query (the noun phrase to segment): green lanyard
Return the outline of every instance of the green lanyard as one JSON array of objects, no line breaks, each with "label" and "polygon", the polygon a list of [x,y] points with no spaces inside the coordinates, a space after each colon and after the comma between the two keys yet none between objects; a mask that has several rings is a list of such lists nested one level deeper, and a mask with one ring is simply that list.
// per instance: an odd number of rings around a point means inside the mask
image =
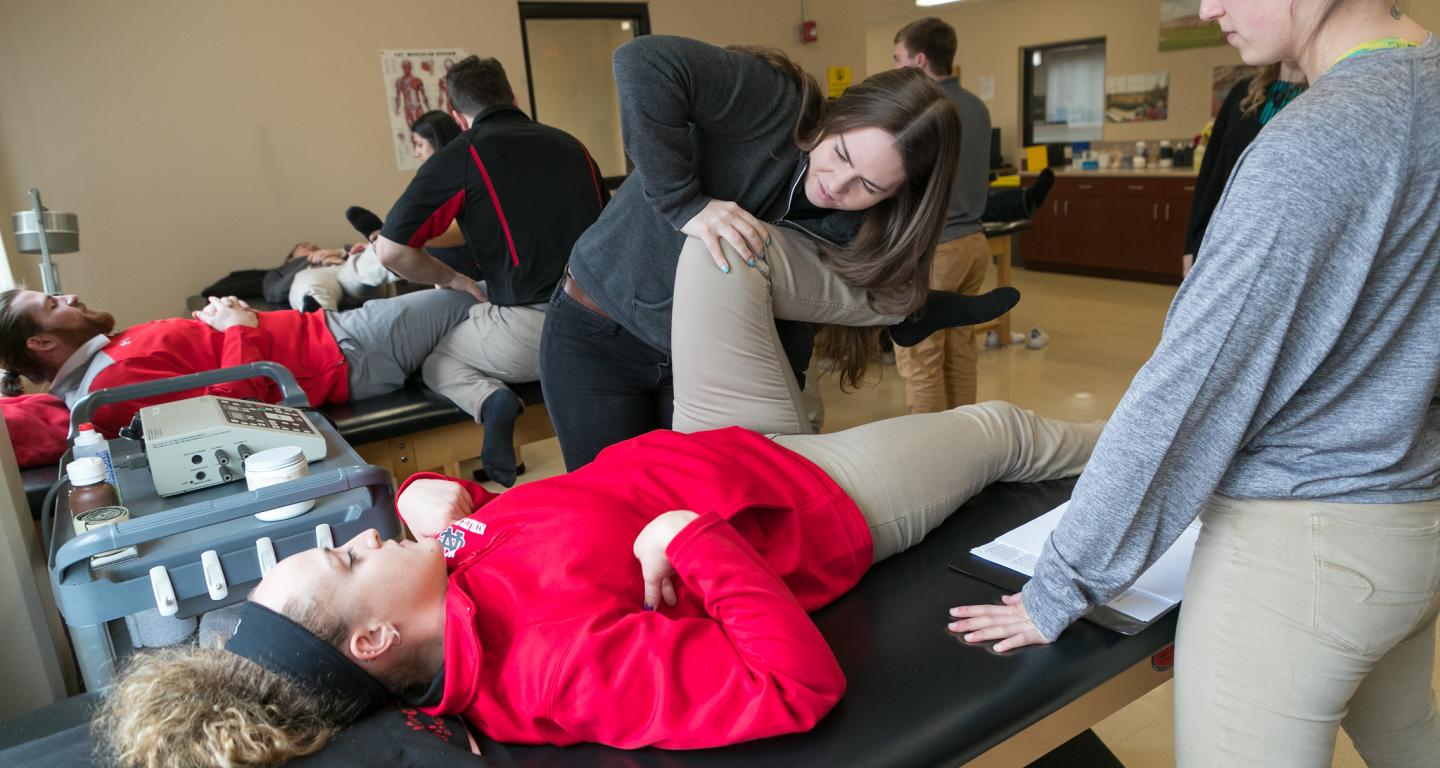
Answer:
[{"label": "green lanyard", "polygon": [[1354,56],[1385,50],[1419,47],[1421,44],[1395,37],[1389,37],[1369,41],[1355,46],[1337,59],[1334,64],[1338,64],[1343,61]]}]

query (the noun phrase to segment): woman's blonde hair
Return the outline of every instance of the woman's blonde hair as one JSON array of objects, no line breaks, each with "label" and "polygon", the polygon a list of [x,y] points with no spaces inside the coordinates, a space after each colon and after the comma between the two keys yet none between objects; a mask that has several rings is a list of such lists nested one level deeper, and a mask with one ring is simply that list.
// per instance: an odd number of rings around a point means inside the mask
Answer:
[{"label": "woman's blonde hair", "polygon": [[1277,62],[1263,67],[1251,80],[1246,95],[1241,101],[1239,105],[1241,115],[1247,118],[1255,113],[1267,100],[1269,87],[1278,80],[1281,69],[1281,64]]},{"label": "woman's blonde hair", "polygon": [[[114,686],[107,693],[94,721],[98,747],[106,759],[126,768],[197,768],[204,765],[225,768],[274,765],[321,750],[356,714],[356,705],[326,691],[304,686],[222,648],[189,646],[135,654]],[[282,612],[326,642],[339,648],[348,638],[347,625],[340,616],[320,610],[312,600],[286,606]]]},{"label": "woman's blonde hair", "polygon": [[240,767],[274,765],[321,750],[343,726],[343,707],[327,693],[301,686],[242,657],[219,648],[188,647],[137,654],[123,676],[107,694],[94,723],[102,755],[121,766],[152,768]]}]

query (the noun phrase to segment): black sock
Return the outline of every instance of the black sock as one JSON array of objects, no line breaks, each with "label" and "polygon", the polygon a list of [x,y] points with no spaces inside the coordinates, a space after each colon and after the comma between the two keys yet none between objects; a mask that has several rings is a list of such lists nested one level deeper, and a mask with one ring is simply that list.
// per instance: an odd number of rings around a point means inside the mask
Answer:
[{"label": "black sock", "polygon": [[307,294],[302,297],[302,302],[301,311],[307,313],[319,311],[324,307],[311,295]]},{"label": "black sock", "polygon": [[368,239],[371,234],[382,229],[383,223],[376,214],[360,206],[350,206],[345,213],[346,219],[357,231]]},{"label": "black sock", "polygon": [[1036,182],[1024,191],[1026,209],[1031,213],[1038,209],[1052,187],[1055,178],[1054,171],[1049,168],[1045,168],[1040,173]]},{"label": "black sock", "polygon": [[984,294],[973,296],[946,291],[931,290],[922,309],[910,318],[889,328],[892,339],[899,346],[910,347],[919,343],[937,331],[949,328],[977,324],[998,318],[1013,307],[1020,300],[1020,293],[1012,287],[1001,287]]},{"label": "black sock", "polygon": [[494,481],[507,488],[514,485],[517,471],[513,445],[514,423],[521,410],[521,402],[510,389],[501,389],[488,396],[481,406],[481,422],[484,428],[484,438],[480,457],[486,474]]}]

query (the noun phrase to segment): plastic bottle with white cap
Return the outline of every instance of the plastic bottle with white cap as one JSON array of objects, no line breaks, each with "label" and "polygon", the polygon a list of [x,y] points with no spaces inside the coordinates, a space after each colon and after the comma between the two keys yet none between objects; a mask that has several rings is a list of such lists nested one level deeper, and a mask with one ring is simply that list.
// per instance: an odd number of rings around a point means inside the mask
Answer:
[{"label": "plastic bottle with white cap", "polygon": [[93,424],[87,422],[79,425],[77,435],[73,443],[73,456],[77,459],[85,457],[97,457],[104,463],[106,481],[114,487],[119,495],[119,486],[108,441],[94,428]]},{"label": "plastic bottle with white cap", "polygon": [[[295,446],[283,446],[253,453],[244,460],[244,465],[247,488],[252,491],[308,476],[307,460],[302,449]],[[317,500],[311,499],[256,513],[255,518],[264,521],[277,521],[289,519],[309,511],[315,506]]]}]

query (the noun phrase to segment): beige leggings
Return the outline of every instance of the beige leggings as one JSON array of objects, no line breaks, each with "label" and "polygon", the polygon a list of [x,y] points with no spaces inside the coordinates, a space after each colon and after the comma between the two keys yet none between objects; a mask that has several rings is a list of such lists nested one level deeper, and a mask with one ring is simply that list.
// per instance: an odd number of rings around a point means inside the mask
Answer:
[{"label": "beige leggings", "polygon": [[672,364],[675,399],[673,429],[686,432],[737,425],[762,433],[805,434],[811,431],[797,381],[787,361],[773,320],[779,319],[854,326],[890,325],[899,322],[904,316],[878,314],[868,306],[867,292],[844,283],[820,261],[815,241],[787,228],[766,226],[771,242],[755,268],[749,267],[727,243],[724,247],[732,268],[728,274],[718,270],[701,240],[688,237],[679,257],[672,314]]},{"label": "beige leggings", "polygon": [[994,481],[1034,482],[1078,475],[1083,469],[1103,428],[1103,422],[1077,424],[1041,417],[1006,402],[994,401],[938,412],[894,417],[826,435],[773,435],[775,442],[808,458],[828,474],[854,500],[869,523],[874,543],[875,563],[917,544],[965,501]]},{"label": "beige leggings", "polygon": [[1201,514],[1203,526],[1189,573],[1177,636],[1175,707],[1176,754],[1178,766],[1276,766],[1318,768],[1331,765],[1337,729],[1343,726],[1370,768],[1440,766],[1440,729],[1432,691],[1436,618],[1440,598],[1440,502],[1405,504],[1343,504],[1296,500],[1239,500],[1215,495]]}]

